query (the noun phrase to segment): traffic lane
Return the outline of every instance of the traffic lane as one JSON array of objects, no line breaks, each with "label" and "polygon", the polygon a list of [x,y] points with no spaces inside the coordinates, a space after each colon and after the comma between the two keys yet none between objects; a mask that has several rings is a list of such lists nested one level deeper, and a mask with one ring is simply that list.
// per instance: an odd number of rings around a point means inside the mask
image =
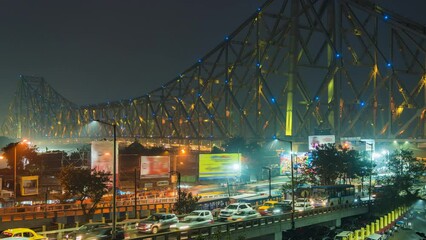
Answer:
[{"label": "traffic lane", "polygon": [[422,237],[418,234],[416,232],[422,233],[426,235],[426,212],[425,210],[426,204],[424,200],[419,200],[414,204],[410,210],[410,214],[406,214],[406,216],[411,215],[406,221],[408,221],[412,223],[412,229],[401,229],[401,228],[388,239],[390,240],[413,239],[415,240],[420,239],[426,239]]}]

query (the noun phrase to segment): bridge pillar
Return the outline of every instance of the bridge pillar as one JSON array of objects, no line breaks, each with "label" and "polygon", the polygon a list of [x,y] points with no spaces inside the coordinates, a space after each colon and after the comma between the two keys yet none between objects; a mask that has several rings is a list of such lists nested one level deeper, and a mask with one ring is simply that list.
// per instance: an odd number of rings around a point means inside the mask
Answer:
[{"label": "bridge pillar", "polygon": [[274,240],[281,240],[283,236],[282,232],[280,230],[279,232],[275,232],[274,235]]},{"label": "bridge pillar", "polygon": [[341,218],[339,218],[335,220],[335,226],[337,227],[341,227]]}]

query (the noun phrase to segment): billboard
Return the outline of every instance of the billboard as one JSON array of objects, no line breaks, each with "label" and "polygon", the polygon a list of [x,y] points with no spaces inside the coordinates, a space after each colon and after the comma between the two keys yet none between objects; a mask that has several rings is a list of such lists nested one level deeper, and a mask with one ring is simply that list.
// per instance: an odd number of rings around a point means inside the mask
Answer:
[{"label": "billboard", "polygon": [[141,172],[141,178],[169,178],[170,166],[170,156],[141,156],[141,169],[140,174]]},{"label": "billboard", "polygon": [[[293,153],[293,163],[294,171],[297,171],[297,173],[301,173],[301,166],[310,164],[310,157],[308,152],[300,152],[298,153]],[[280,175],[287,175],[291,174],[291,163],[290,154],[287,152],[282,152],[280,155]]]},{"label": "billboard", "polygon": [[217,179],[224,178],[235,177],[240,175],[240,163],[241,153],[228,153],[224,154],[199,154],[199,179]]},{"label": "billboard", "polygon": [[[96,169],[98,171],[103,171],[111,173],[113,172],[113,162],[114,146],[114,142],[112,141],[93,141],[91,144],[91,167],[92,169]],[[117,157],[116,159],[118,159],[118,145],[117,143],[116,149],[116,153]],[[116,169],[118,169],[118,160],[117,160],[116,165]]]},{"label": "billboard", "polygon": [[342,146],[344,146],[346,148],[355,150],[360,151],[373,151],[374,153],[375,147],[375,140],[373,139],[362,139],[359,137],[343,137],[342,139],[341,137]]},{"label": "billboard", "polygon": [[22,176],[21,179],[21,196],[38,195],[38,180],[39,180],[38,176]]},{"label": "billboard", "polygon": [[308,137],[309,146],[309,150],[315,150],[317,146],[324,144],[334,144],[335,142],[335,136],[333,135],[314,135]]}]

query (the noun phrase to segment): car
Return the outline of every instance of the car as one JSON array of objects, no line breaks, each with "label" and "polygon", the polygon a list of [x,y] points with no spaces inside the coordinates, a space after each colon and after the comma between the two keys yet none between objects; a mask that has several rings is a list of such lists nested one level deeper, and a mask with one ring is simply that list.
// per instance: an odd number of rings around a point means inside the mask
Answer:
[{"label": "car", "polygon": [[47,238],[43,236],[38,234],[34,231],[32,229],[26,228],[15,228],[11,229],[7,229],[3,231],[0,235],[0,238],[5,238],[14,237],[12,238],[21,237],[27,238],[30,240],[36,240],[43,239],[47,239]]},{"label": "car", "polygon": [[275,204],[274,207],[268,209],[259,213],[262,215],[277,215],[292,212],[292,206],[285,202],[279,202]]},{"label": "car", "polygon": [[[76,235],[76,240],[112,240],[112,226],[102,226],[91,230],[90,232],[82,233]],[[115,239],[124,239],[125,237],[124,229],[116,226],[116,230]]]},{"label": "car", "polygon": [[228,218],[228,220],[233,221],[240,221],[252,219],[261,217],[261,214],[258,212],[254,210],[250,210],[246,211],[240,211],[233,214]]},{"label": "car", "polygon": [[349,239],[349,236],[354,233],[351,231],[343,231],[341,232],[334,237],[334,240],[338,240]]},{"label": "car", "polygon": [[258,210],[260,214],[261,214],[266,211],[266,213],[269,208],[274,207],[274,205],[278,203],[278,201],[275,201],[271,200],[269,201],[264,202],[260,207],[259,205]]},{"label": "car", "polygon": [[81,235],[90,233],[92,231],[100,227],[104,227],[108,226],[108,224],[100,222],[91,222],[93,223],[88,223],[81,226],[76,230],[69,233],[65,235],[65,239],[75,240],[77,235],[81,236]]},{"label": "car", "polygon": [[170,230],[185,230],[200,227],[205,226],[209,224],[213,223],[213,219],[210,219],[202,217],[197,217],[199,218],[188,218],[171,225],[170,226]]},{"label": "car", "polygon": [[172,224],[178,223],[180,221],[179,220],[175,214],[165,213],[156,213],[141,221],[137,223],[136,224],[136,228],[138,232],[147,233],[151,233],[156,234],[158,231],[163,230],[168,230]]},{"label": "car", "polygon": [[206,220],[213,221],[213,216],[211,212],[212,211],[206,210],[194,210],[188,215],[184,217],[184,220],[195,219],[201,219],[199,218]]},{"label": "car", "polygon": [[232,214],[237,212],[254,210],[250,204],[248,203],[231,203],[233,204],[229,204],[226,208],[221,210],[218,217],[218,220],[222,221],[226,221]]},{"label": "car", "polygon": [[297,212],[299,212],[313,209],[313,205],[311,203],[308,199],[300,198],[299,198],[295,201],[294,206],[294,210]]},{"label": "car", "polygon": [[379,234],[375,233],[374,233],[370,235],[365,238],[365,240],[385,240],[386,238],[386,236],[384,235]]}]

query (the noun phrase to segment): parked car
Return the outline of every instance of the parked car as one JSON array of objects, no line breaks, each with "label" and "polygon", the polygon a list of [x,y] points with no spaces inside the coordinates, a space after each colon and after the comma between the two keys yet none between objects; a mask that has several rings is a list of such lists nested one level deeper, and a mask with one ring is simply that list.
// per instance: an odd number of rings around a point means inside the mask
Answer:
[{"label": "parked car", "polygon": [[137,225],[136,228],[139,232],[156,234],[158,231],[163,230],[168,230],[172,224],[178,223],[179,221],[176,215],[174,214],[158,213],[152,215],[145,219],[140,221]]},{"label": "parked car", "polygon": [[259,213],[262,215],[277,215],[291,212],[292,210],[292,206],[285,202],[279,202],[275,204],[274,207],[268,209],[261,212]]},{"label": "parked car", "polygon": [[221,210],[219,216],[218,215],[218,220],[223,221],[227,220],[232,214],[237,212],[248,211],[253,210],[252,206],[248,203],[234,203],[229,205],[225,208],[226,209]]},{"label": "parked car", "polygon": [[295,202],[294,207],[295,205],[295,211],[298,212],[309,210],[313,209],[313,206],[309,200],[304,198],[298,198]]},{"label": "parked car", "polygon": [[252,219],[261,217],[260,213],[259,213],[254,210],[250,210],[246,211],[241,211],[233,213],[228,219],[228,220],[233,221],[240,221]]},{"label": "parked car", "polygon": [[27,238],[30,240],[34,240],[47,239],[47,238],[43,236],[36,233],[36,232],[31,229],[27,228],[15,228],[11,229],[7,229],[3,231],[0,235],[0,238],[19,237]]},{"label": "parked car", "polygon": [[108,226],[108,224],[100,222],[94,222],[92,223],[88,223],[81,226],[78,229],[67,234],[65,236],[66,239],[75,240],[77,235],[87,234],[99,227],[104,227]]},{"label": "parked car", "polygon": [[170,230],[185,230],[200,227],[205,226],[209,224],[213,223],[213,219],[203,218],[204,217],[199,217],[197,218],[190,218],[184,219],[184,220],[174,224],[170,225]]},{"label": "parked car", "polygon": [[385,240],[386,238],[386,236],[381,234],[374,233],[370,235],[365,238],[365,240]]},{"label": "parked car", "polygon": [[212,211],[206,210],[196,210],[194,211],[193,211],[188,215],[184,217],[184,220],[195,219],[200,219],[206,220],[213,221],[213,216],[211,212]]},{"label": "parked car", "polygon": [[334,237],[334,240],[338,240],[349,239],[349,236],[354,233],[351,231],[343,231],[341,232]]},{"label": "parked car", "polygon": [[[112,240],[112,226],[107,225],[109,226],[104,226],[96,228],[89,232],[85,233],[81,233],[76,235],[76,239],[79,240]],[[116,239],[123,239],[125,238],[124,229],[120,227],[116,227],[115,238]]]}]

